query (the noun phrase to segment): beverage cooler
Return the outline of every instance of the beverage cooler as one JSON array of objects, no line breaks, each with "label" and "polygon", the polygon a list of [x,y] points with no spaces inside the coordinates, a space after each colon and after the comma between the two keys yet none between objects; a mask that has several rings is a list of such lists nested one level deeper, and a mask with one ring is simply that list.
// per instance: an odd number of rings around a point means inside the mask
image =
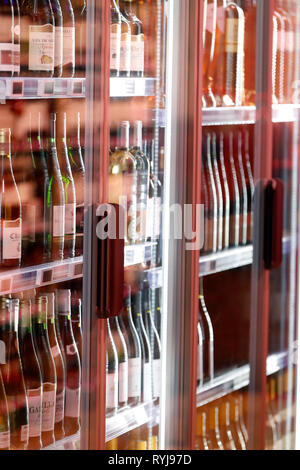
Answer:
[{"label": "beverage cooler", "polygon": [[2,185],[0,195],[0,450],[138,450],[195,449],[201,450],[294,449],[300,446],[297,430],[298,288],[298,159],[300,56],[299,32],[300,0],[289,0],[129,0],[0,0],[0,156]]}]

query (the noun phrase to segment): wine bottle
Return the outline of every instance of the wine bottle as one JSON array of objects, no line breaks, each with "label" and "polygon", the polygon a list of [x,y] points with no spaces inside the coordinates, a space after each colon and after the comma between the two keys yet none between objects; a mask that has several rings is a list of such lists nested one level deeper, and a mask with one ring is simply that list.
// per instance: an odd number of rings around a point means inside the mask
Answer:
[{"label": "wine bottle", "polygon": [[203,146],[204,169],[206,182],[209,198],[209,216],[208,214],[210,228],[208,234],[210,238],[206,243],[208,247],[207,251],[209,250],[214,253],[217,251],[217,238],[218,216],[218,205],[217,194],[213,172],[212,162],[211,155],[211,133],[206,133],[208,134],[204,137]]},{"label": "wine bottle", "polygon": [[230,216],[229,239],[229,243],[230,247],[239,247],[240,214],[240,197],[238,181],[237,176],[235,159],[234,158],[233,134],[234,133],[230,132],[226,135],[224,135],[224,159],[228,183],[230,198]]},{"label": "wine bottle", "polygon": [[[121,23],[121,31],[120,54],[120,76],[126,77],[130,77],[131,63],[131,27],[129,23],[122,13],[120,11]],[[117,6],[120,12],[119,0],[115,0]]]},{"label": "wine bottle", "polygon": [[144,73],[144,54],[145,50],[144,43],[144,29],[143,25],[141,21],[136,15],[134,11],[132,6],[133,0],[120,0],[120,9],[122,14],[129,24],[131,29],[131,49],[130,53],[131,59],[130,64],[130,75],[134,77],[143,77]]},{"label": "wine bottle", "polygon": [[196,432],[196,450],[209,450],[206,434],[207,434],[207,416],[205,412],[201,408],[197,410]]},{"label": "wine bottle", "polygon": [[1,32],[0,55],[0,76],[12,76],[14,72],[14,13],[13,6],[11,0],[2,0],[0,3],[0,24]]},{"label": "wine bottle", "polygon": [[22,212],[19,192],[14,177],[11,161],[11,129],[0,129],[0,149],[1,165],[0,169],[1,173],[0,177],[2,182],[1,189],[1,237],[2,241],[1,252],[1,263],[3,267],[19,267],[21,262],[21,249],[22,243],[21,238],[22,228]]},{"label": "wine bottle", "polygon": [[223,205],[224,203],[223,210],[224,215],[223,232],[223,240],[222,245],[224,250],[229,248],[230,221],[230,196],[226,168],[224,158],[224,134],[220,133],[218,141],[218,149],[217,147],[218,159],[219,171],[221,182],[223,198]]},{"label": "wine bottle", "polygon": [[132,317],[131,304],[131,291],[129,286],[126,286],[125,292],[124,309],[118,320],[126,343],[128,355],[128,404],[131,406],[135,406],[139,404],[141,400],[142,369],[141,345],[138,334]]},{"label": "wine bottle", "polygon": [[76,434],[80,428],[80,406],[81,384],[81,369],[79,356],[72,330],[71,319],[71,294],[70,290],[56,290],[56,312],[58,320],[59,332],[64,350],[66,380],[65,403],[64,423],[65,435],[68,436]]},{"label": "wine bottle", "polygon": [[59,0],[50,0],[51,5],[54,17],[55,25],[55,36],[54,59],[54,77],[62,77],[63,55],[63,19],[62,12]]},{"label": "wine bottle", "polygon": [[201,388],[203,386],[204,380],[204,359],[203,355],[204,351],[204,332],[201,324],[198,320],[197,327],[197,337],[198,341],[197,348],[197,388]]},{"label": "wine bottle", "polygon": [[[1,354],[0,361],[0,450],[10,450],[10,428],[9,417],[8,406],[6,396],[5,389],[2,377],[1,368],[1,364],[6,360],[2,356],[1,340],[0,343],[0,356]],[[3,351],[3,355],[5,355],[5,351]]]},{"label": "wine bottle", "polygon": [[254,194],[255,188],[252,167],[250,155],[250,140],[249,131],[245,130],[243,134],[243,157],[244,169],[246,181],[247,192],[248,202],[248,210],[247,233],[247,243],[251,245],[253,238],[253,208]]},{"label": "wine bottle", "polygon": [[49,77],[53,76],[55,59],[55,21],[49,0],[21,0],[20,6],[21,24],[21,76],[30,76]]},{"label": "wine bottle", "polygon": [[245,96],[244,105],[249,106],[255,106],[256,102],[256,48],[257,50],[256,42],[257,8],[257,0],[243,0],[241,5],[245,15],[245,32],[244,36],[245,40],[245,45],[244,49],[245,53]]},{"label": "wine bottle", "polygon": [[14,38],[13,42],[14,44],[13,53],[14,75],[15,76],[19,76],[20,74],[20,32],[21,34],[20,27],[20,15],[19,0],[12,0],[12,3],[14,15],[14,28],[13,30],[14,34]]},{"label": "wine bottle", "polygon": [[118,409],[118,356],[116,348],[114,343],[109,320],[108,318],[107,320],[106,350],[106,416],[108,417],[112,416],[116,414]]},{"label": "wine bottle", "polygon": [[206,307],[204,296],[203,285],[203,278],[200,278],[200,283],[199,306],[199,320],[203,333],[203,340],[204,338],[203,347],[204,369],[204,381],[208,381],[213,380],[214,376],[214,334],[212,322]]},{"label": "wine bottle", "polygon": [[47,164],[49,176],[49,185],[47,199],[47,204],[51,209],[50,233],[51,243],[51,254],[52,260],[59,260],[63,259],[64,253],[65,218],[65,198],[64,187],[57,154],[56,143],[56,114],[51,114],[51,129],[50,136],[47,140],[47,149],[46,153],[47,157]]},{"label": "wine bottle", "polygon": [[207,442],[209,450],[224,450],[220,435],[219,422],[219,409],[214,403],[209,406],[207,414],[208,415],[207,438]]},{"label": "wine bottle", "polygon": [[41,435],[42,429],[42,380],[41,373],[36,353],[34,348],[34,344],[32,334],[31,307],[31,299],[22,298],[20,302],[19,324],[18,333],[20,352],[28,403],[29,415],[29,437],[27,449],[31,450],[36,450],[42,447]]},{"label": "wine bottle", "polygon": [[73,8],[70,0],[60,0],[60,2],[63,18],[63,77],[73,77],[75,73],[75,21]]},{"label": "wine bottle", "polygon": [[82,299],[72,295],[71,302],[71,313],[72,329],[75,341],[78,351],[80,359],[80,363],[82,364],[82,330],[81,326],[82,310]]},{"label": "wine bottle", "polygon": [[211,149],[211,153],[212,167],[215,185],[217,198],[217,241],[217,248],[220,252],[223,248],[223,238],[224,216],[224,206],[223,195],[219,170],[217,158],[217,141],[216,134],[212,132]]},{"label": "wine bottle", "polygon": [[152,400],[152,372],[151,349],[150,344],[145,328],[142,315],[142,295],[140,291],[137,291],[132,297],[132,308],[133,318],[137,332],[138,333],[141,346],[142,358],[142,402],[148,402]]},{"label": "wine bottle", "polygon": [[[80,113],[77,113],[77,120],[76,137],[73,143],[71,136],[66,134],[66,127],[64,127],[65,131],[64,139],[67,143],[69,160],[71,167],[75,187],[76,199],[76,233],[75,256],[82,256],[83,252],[84,223],[84,212],[85,190],[85,167],[83,159],[83,153],[80,140],[81,136],[81,130]],[[66,121],[66,116],[64,118]]]},{"label": "wine bottle", "polygon": [[39,296],[35,305],[37,309],[33,330],[34,334],[34,342],[42,377],[43,386],[42,409],[42,441],[43,447],[47,446],[55,442],[54,432],[56,399],[57,379],[55,365],[49,341],[48,332],[48,300],[46,296]]},{"label": "wine bottle", "polygon": [[229,398],[230,410],[230,416],[231,432],[234,443],[237,450],[246,450],[246,444],[239,421],[239,406],[238,401],[235,396],[230,396]]},{"label": "wine bottle", "polygon": [[229,402],[225,399],[220,399],[218,406],[219,412],[219,425],[220,439],[222,443],[224,450],[237,450],[235,446],[231,430],[230,423],[230,407]]},{"label": "wine bottle", "polygon": [[150,164],[149,160],[142,150],[142,136],[143,128],[142,121],[134,121],[132,143],[130,151],[135,158],[136,162],[137,176],[137,214],[136,218],[137,222],[137,242],[146,242],[147,238],[147,220],[148,200],[150,185]]},{"label": "wine bottle", "polygon": [[124,121],[120,123],[118,145],[113,153],[110,156],[109,175],[109,202],[112,204],[120,204],[120,200],[125,206],[126,215],[125,219],[124,236],[126,244],[134,244],[137,238],[136,227],[137,185],[137,179],[136,160],[129,150],[129,135],[130,125],[128,121]]},{"label": "wine bottle", "polygon": [[63,137],[57,139],[57,143],[58,159],[64,187],[65,203],[65,212],[64,217],[65,221],[64,242],[64,259],[75,257],[76,229],[76,200],[75,185],[74,181],[68,156],[68,152],[66,140],[66,114],[64,114],[64,128]]},{"label": "wine bottle", "polygon": [[75,15],[76,31],[75,35],[76,37],[76,76],[85,76],[86,66],[86,36],[87,14],[87,5],[86,0],[81,0],[80,5],[78,10],[78,14]]},{"label": "wine bottle", "polygon": [[216,39],[217,17],[217,0],[204,0],[204,10],[203,47],[203,107],[216,107],[216,101],[212,89],[212,62],[213,62]]},{"label": "wine bottle", "polygon": [[111,76],[119,76],[120,72],[120,64],[121,42],[121,15],[115,0],[111,0],[111,14],[110,37],[110,72]]},{"label": "wine bottle", "polygon": [[128,402],[128,356],[126,344],[117,317],[109,319],[111,332],[116,349],[118,357],[118,408],[119,410],[127,406]]},{"label": "wine bottle", "polygon": [[64,362],[61,350],[57,337],[55,323],[55,297],[54,293],[41,294],[47,297],[48,301],[48,312],[47,321],[49,342],[55,366],[57,381],[55,415],[55,423],[54,428],[55,440],[61,440],[65,436],[64,425],[65,392],[65,386],[66,382]]},{"label": "wine bottle", "polygon": [[4,354],[2,358],[0,367],[4,384],[9,413],[10,433],[10,450],[23,450],[27,449],[29,416],[28,415],[28,404],[20,356],[18,339],[17,335],[18,323],[18,319],[17,312],[13,306],[11,300],[3,297],[1,300],[0,323],[0,344],[2,344],[4,349]]}]

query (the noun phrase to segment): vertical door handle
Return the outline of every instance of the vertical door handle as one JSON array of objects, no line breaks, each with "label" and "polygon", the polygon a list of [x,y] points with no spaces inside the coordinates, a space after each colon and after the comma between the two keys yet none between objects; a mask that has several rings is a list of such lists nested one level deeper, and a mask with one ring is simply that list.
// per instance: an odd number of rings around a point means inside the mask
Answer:
[{"label": "vertical door handle", "polygon": [[274,269],[280,266],[282,262],[283,232],[283,219],[284,183],[279,179],[272,179],[266,183],[264,196],[265,200],[264,221],[264,260],[265,268],[268,270]]},{"label": "vertical door handle", "polygon": [[103,319],[118,316],[122,310],[123,306],[124,297],[123,293],[124,289],[124,262],[125,244],[124,237],[120,232],[120,228],[124,219],[124,209],[120,206],[116,204],[103,204],[98,207],[97,212],[98,223],[97,227],[98,247],[98,267],[97,271],[98,281],[97,303],[98,309],[98,316]]}]

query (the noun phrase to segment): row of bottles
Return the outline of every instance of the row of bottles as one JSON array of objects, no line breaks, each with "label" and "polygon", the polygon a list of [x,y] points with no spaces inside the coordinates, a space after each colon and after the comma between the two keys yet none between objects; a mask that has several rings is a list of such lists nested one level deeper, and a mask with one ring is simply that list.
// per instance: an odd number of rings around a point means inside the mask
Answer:
[{"label": "row of bottles", "polygon": [[85,60],[86,40],[85,36],[86,4],[85,0],[37,0],[1,0],[0,5],[1,48],[0,67],[0,76],[7,76],[72,77],[85,73]]},{"label": "row of bottles", "polygon": [[251,141],[251,129],[234,130],[230,129],[219,132],[210,131],[204,132],[203,139],[202,169],[201,188],[205,219],[204,227],[204,241],[202,253],[213,253],[230,248],[252,244],[254,183],[253,174],[253,159]]},{"label": "row of bottles", "polygon": [[2,195],[1,202],[1,264],[3,268],[37,264],[44,262],[82,255],[83,249],[84,214],[84,191],[85,169],[80,142],[80,117],[78,113],[78,130],[76,142],[69,142],[66,132],[67,115],[64,113],[60,122],[63,129],[59,129],[57,138],[56,114],[51,114],[51,130],[44,139],[41,127],[41,117],[38,113],[35,129],[31,121],[27,138],[19,148],[15,149],[11,159],[11,129],[0,129]]},{"label": "row of bottles", "polygon": [[136,406],[140,403],[160,400],[160,390],[161,352],[160,327],[161,318],[160,301],[160,289],[151,290],[146,282],[137,291],[131,290],[130,286],[125,285],[125,304],[121,315],[107,320],[107,342],[106,346],[107,356],[106,400],[107,416],[111,416],[128,406]]},{"label": "row of bottles", "polygon": [[152,162],[148,153],[147,145],[143,145],[143,126],[141,121],[134,121],[132,129],[132,133],[130,135],[130,125],[129,121],[124,121],[120,123],[118,131],[118,141],[114,150],[110,152],[109,179],[109,202],[112,204],[121,204],[124,208],[126,214],[124,222],[124,235],[126,244],[135,244],[158,239],[160,235],[161,217],[161,184],[158,178],[154,176],[153,171]]},{"label": "row of bottles", "polygon": [[116,450],[124,450],[122,451],[131,450],[129,451],[136,450],[140,451],[145,450],[159,450],[159,442],[158,427],[157,425],[153,426],[146,424],[108,442],[106,445],[106,449],[111,451]]},{"label": "row of bottles", "polygon": [[144,31],[143,24],[136,15],[136,2],[133,9],[134,0],[111,0],[111,22],[110,45],[110,70],[111,76],[140,77],[144,76]]},{"label": "row of bottles", "polygon": [[[256,95],[256,46],[257,0],[236,0],[236,3],[226,0],[204,0],[204,31],[203,35],[204,47],[203,82],[203,107],[255,105]],[[296,78],[296,67],[295,54],[296,40],[295,5],[292,0],[276,0],[273,21],[273,104],[291,103],[295,102],[293,84]]]},{"label": "row of bottles", "polygon": [[41,293],[34,299],[35,292],[30,291],[24,292],[18,296],[1,298],[0,359],[0,449],[20,450],[25,449],[38,449],[50,445],[66,436],[74,435],[80,428],[81,353],[82,347],[81,324],[81,299],[73,295],[71,307],[71,290],[57,290],[55,294],[51,292]]}]

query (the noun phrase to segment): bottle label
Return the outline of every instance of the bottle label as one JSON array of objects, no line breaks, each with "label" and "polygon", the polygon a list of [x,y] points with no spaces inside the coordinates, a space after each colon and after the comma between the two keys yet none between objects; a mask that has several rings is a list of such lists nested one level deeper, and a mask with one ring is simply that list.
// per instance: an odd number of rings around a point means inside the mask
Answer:
[{"label": "bottle label", "polygon": [[149,362],[144,364],[143,373],[143,402],[147,402],[151,401],[152,397],[151,370],[151,363]]},{"label": "bottle label", "polygon": [[0,71],[3,72],[13,72],[14,70],[14,65],[13,60],[14,62],[13,55],[13,51],[14,47],[12,43],[0,43]]},{"label": "bottle label", "polygon": [[53,237],[63,237],[64,235],[64,225],[65,207],[63,206],[53,206]]},{"label": "bottle label", "polygon": [[10,432],[8,431],[4,432],[0,432],[0,449],[9,449],[10,447]]},{"label": "bottle label", "polygon": [[144,72],[144,34],[139,34],[141,35],[135,35],[131,36],[131,71],[134,72]]},{"label": "bottle label", "polygon": [[131,358],[128,362],[128,395],[130,398],[133,397],[140,397],[141,395],[141,382],[142,366],[142,362],[140,358]]},{"label": "bottle label", "polygon": [[60,353],[60,349],[58,345],[57,344],[51,348],[53,358],[57,358],[55,357],[59,356]]},{"label": "bottle label", "polygon": [[29,437],[39,437],[41,434],[41,427],[42,423],[41,419],[42,417],[41,413],[42,405],[42,392],[40,388],[35,390],[28,390],[27,395],[28,400],[29,422]]},{"label": "bottle label", "polygon": [[63,51],[63,27],[57,27],[56,25],[55,30],[55,56],[54,63],[55,67],[60,66],[62,65]]},{"label": "bottle label", "polygon": [[42,431],[45,432],[49,432],[53,430],[54,429],[55,415],[55,401],[56,395],[55,386],[52,384],[43,384],[45,385],[43,386],[48,385],[54,388],[50,391],[43,391],[42,402]]},{"label": "bottle label", "polygon": [[56,395],[56,399],[55,418],[55,423],[59,423],[63,420],[64,416],[64,409],[65,393],[63,390],[62,392]]},{"label": "bottle label", "polygon": [[154,398],[156,398],[160,397],[161,391],[161,359],[157,359],[153,360],[153,388]]},{"label": "bottle label", "polygon": [[122,403],[127,403],[128,399],[128,363],[126,362],[122,362],[124,363],[119,363],[119,402]]},{"label": "bottle label", "polygon": [[29,431],[29,426],[28,424],[26,425],[22,425],[21,428],[21,442],[26,442],[28,441]]},{"label": "bottle label", "polygon": [[0,341],[0,364],[4,365],[5,363],[6,365],[6,348],[5,344],[1,339]]},{"label": "bottle label", "polygon": [[226,27],[225,48],[225,52],[228,53],[237,53],[238,51],[239,28],[239,19],[233,18],[227,18],[226,23]]},{"label": "bottle label", "polygon": [[63,65],[71,64],[75,64],[75,27],[71,26],[72,27],[63,27]]},{"label": "bottle label", "polygon": [[118,374],[114,373],[110,373],[106,374],[106,408],[109,409],[117,409],[118,405]]},{"label": "bottle label", "polygon": [[120,57],[120,71],[125,72],[130,72],[130,66],[131,56],[130,58],[131,52],[131,35],[128,33],[122,33],[121,36]]},{"label": "bottle label", "polygon": [[111,70],[115,70],[119,71],[120,69],[120,59],[121,37],[121,25],[119,24],[112,24],[111,26],[110,41],[110,66]]},{"label": "bottle label", "polygon": [[71,389],[68,387],[66,387],[66,391],[65,410],[65,416],[68,417],[75,418],[79,418],[80,414],[80,388],[76,389]]},{"label": "bottle label", "polygon": [[73,204],[66,204],[65,207],[65,234],[70,235],[72,235],[76,233],[76,207],[75,203]]},{"label": "bottle label", "polygon": [[54,72],[54,49],[55,39],[54,26],[50,24],[44,25],[29,25],[29,70],[36,71],[45,71]]},{"label": "bottle label", "polygon": [[17,219],[13,221],[9,221],[3,220],[3,239],[2,241],[3,245],[3,254],[2,252],[3,259],[9,260],[12,259],[21,259],[21,219]]}]

